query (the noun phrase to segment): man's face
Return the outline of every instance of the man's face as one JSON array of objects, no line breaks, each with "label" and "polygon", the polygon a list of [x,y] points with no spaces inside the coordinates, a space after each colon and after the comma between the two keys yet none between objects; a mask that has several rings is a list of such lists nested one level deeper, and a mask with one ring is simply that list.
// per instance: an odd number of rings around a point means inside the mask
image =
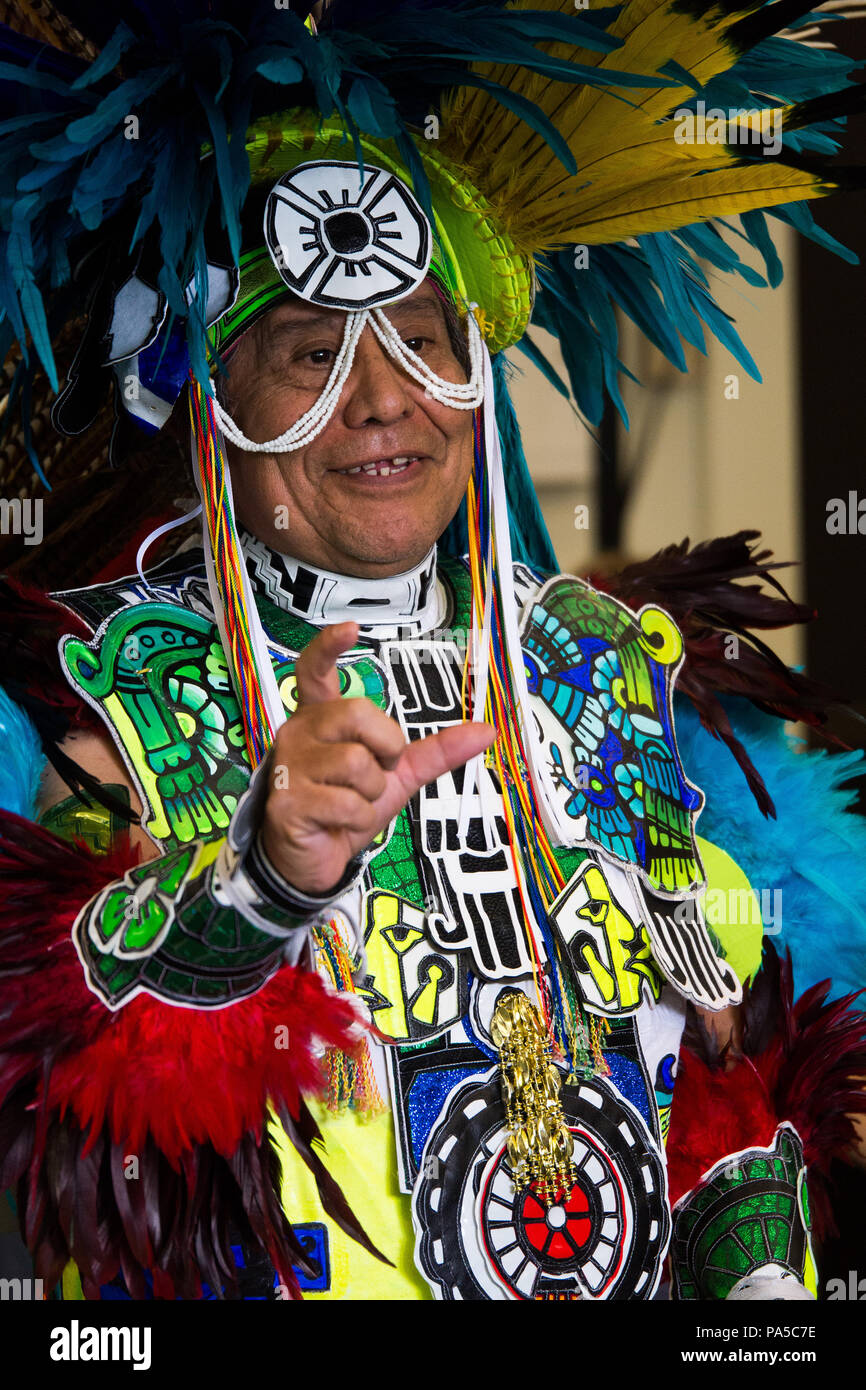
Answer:
[{"label": "man's face", "polygon": [[[399,573],[421,561],[453,517],[465,491],[473,459],[472,412],[438,404],[387,354],[367,324],[357,345],[352,368],[333,415],[322,432],[307,447],[285,454],[249,454],[228,446],[237,517],[248,530],[273,548],[326,569],[371,578]],[[229,359],[228,406],[235,421],[249,438],[261,441],[279,436],[315,403],[327,381],[342,341],[346,314],[313,306],[293,298],[281,303],[248,332]],[[410,296],[384,310],[403,341],[441,377],[458,383],[466,379],[451,345],[443,305],[428,280]],[[376,463],[375,474],[363,469]]]}]

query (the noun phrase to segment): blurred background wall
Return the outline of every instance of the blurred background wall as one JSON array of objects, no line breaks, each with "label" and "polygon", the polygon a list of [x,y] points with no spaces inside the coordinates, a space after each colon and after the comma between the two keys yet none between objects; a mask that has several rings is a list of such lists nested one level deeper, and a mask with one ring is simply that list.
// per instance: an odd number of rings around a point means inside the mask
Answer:
[{"label": "blurred background wall", "polygon": [[[621,357],[643,384],[624,383],[623,392],[630,419],[629,430],[616,423],[614,443],[618,471],[628,487],[618,555],[604,554],[605,562],[643,558],[663,546],[689,537],[692,542],[745,529],[760,530],[779,559],[803,559],[803,496],[799,420],[797,297],[793,236],[780,225],[778,244],[787,272],[777,291],[752,289],[718,275],[713,287],[760,367],[764,381],[753,382],[719,343],[710,337],[706,356],[688,347],[689,375],[680,374],[626,319],[621,323]],[[581,573],[600,558],[600,500],[597,494],[596,441],[567,404],[520,351],[511,352],[517,370],[512,386],[528,459],[561,567]],[[803,635],[792,631],[775,635],[776,650],[791,664],[804,660]],[[800,566],[783,577],[793,597],[801,598],[805,586]],[[562,369],[554,339],[534,331],[544,351]]]},{"label": "blurred background wall", "polygon": [[[864,325],[866,321],[866,271],[800,241],[780,223],[773,228],[786,274],[777,290],[751,288],[726,276],[715,276],[714,291],[761,369],[762,382],[753,381],[717,341],[709,337],[706,356],[688,347],[689,375],[680,374],[624,319],[620,357],[643,383],[623,385],[631,428],[609,418],[596,438],[523,354],[515,349],[512,388],[528,458],[561,567],[582,574],[595,564],[626,563],[686,537],[694,542],[744,529],[758,530],[776,559],[797,562],[779,575],[790,595],[819,609],[819,619],[808,628],[771,634],[768,640],[787,663],[806,666],[812,676],[832,682],[866,716],[866,534],[834,535],[827,532],[827,501],[858,489],[866,510],[866,470],[862,457],[866,420]],[[612,452],[627,493],[615,555],[603,544],[598,465],[599,448]],[[859,194],[816,208],[818,220],[845,243],[866,255],[866,198]],[[865,724],[837,712],[838,731],[851,745],[864,744]],[[561,371],[563,367],[553,339],[535,330],[539,344]]]}]

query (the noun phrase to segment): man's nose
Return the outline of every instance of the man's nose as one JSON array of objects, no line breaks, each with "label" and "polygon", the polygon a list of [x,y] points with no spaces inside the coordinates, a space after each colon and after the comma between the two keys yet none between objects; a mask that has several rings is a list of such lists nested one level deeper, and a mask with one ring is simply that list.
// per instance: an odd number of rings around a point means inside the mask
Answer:
[{"label": "man's nose", "polygon": [[344,404],[342,411],[344,422],[349,428],[358,428],[371,424],[388,424],[412,413],[415,404],[410,391],[410,380],[397,363],[391,359],[367,323],[356,346],[353,363],[343,395]]}]

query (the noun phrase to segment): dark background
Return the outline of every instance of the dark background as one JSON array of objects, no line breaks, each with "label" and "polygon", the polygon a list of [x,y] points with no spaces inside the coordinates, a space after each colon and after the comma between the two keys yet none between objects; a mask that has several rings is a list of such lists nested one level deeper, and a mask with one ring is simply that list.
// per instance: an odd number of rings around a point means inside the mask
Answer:
[{"label": "dark background", "polygon": [[[836,709],[832,728],[851,746],[866,746],[866,628],[863,605],[866,588],[866,535],[830,535],[826,528],[828,498],[845,497],[853,489],[866,499],[866,191],[814,203],[814,213],[819,224],[860,256],[861,266],[854,267],[803,238],[799,238],[800,377],[803,478],[803,547],[808,601],[818,609],[818,620],[807,627],[807,664],[810,675],[825,680],[851,699],[861,719]],[[866,119],[851,120],[845,162],[866,167]],[[845,23],[845,50],[866,62],[866,20]]]},{"label": "dark background", "polygon": [[[866,498],[866,192],[857,192],[815,204],[815,216],[822,226],[860,256],[861,266],[853,267],[805,239],[799,239],[800,378],[803,484],[803,547],[808,601],[818,609],[818,619],[807,628],[807,666],[811,675],[826,681],[852,700],[852,712],[834,708],[830,726],[849,746],[866,747],[866,575],[866,535],[830,535],[826,528],[828,498],[847,497],[851,489]],[[825,1245],[821,1267],[822,1281],[863,1267],[866,1248],[866,1173],[835,1163],[837,1236]],[[866,166],[866,123],[862,118],[851,122],[845,162]],[[866,20],[846,23],[846,51],[866,62]],[[866,810],[862,778],[859,811]]]}]

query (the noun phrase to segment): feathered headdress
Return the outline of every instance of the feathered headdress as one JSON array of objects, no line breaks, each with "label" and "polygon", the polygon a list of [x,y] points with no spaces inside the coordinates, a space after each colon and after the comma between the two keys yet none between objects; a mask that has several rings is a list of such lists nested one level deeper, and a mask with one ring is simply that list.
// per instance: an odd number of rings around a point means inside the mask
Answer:
[{"label": "feathered headdress", "polygon": [[[119,21],[93,5],[69,3],[31,39],[0,27],[0,260],[4,350],[17,341],[23,356],[20,389],[36,360],[59,387],[51,340],[91,290],[91,324],[107,333],[114,299],[132,275],[153,291],[153,337],[180,318],[193,371],[206,381],[208,308],[219,309],[218,270],[241,262],[243,213],[252,188],[314,158],[386,160],[411,186],[449,248],[458,290],[480,309],[482,332],[493,352],[520,340],[532,313],[566,340],[588,386],[574,382],[581,408],[597,420],[599,365],[608,387],[616,391],[615,305],[628,312],[671,359],[683,366],[679,337],[702,344],[702,322],[749,362],[732,328],[713,302],[699,260],[756,280],[737,255],[722,219],[741,216],[739,234],[761,251],[771,283],[780,277],[762,208],[819,237],[802,203],[849,183],[852,174],[831,164],[845,112],[861,103],[850,59],[783,28],[811,16],[807,4],[625,4],[615,9],[583,10],[561,0],[505,6],[471,0],[432,4],[429,0],[343,0],[327,6],[318,32],[305,21],[310,5],[191,0],[171,5],[152,0]],[[124,344],[91,337],[74,373],[81,389],[63,413],[64,428],[81,429],[105,392]],[[700,105],[734,112],[723,133],[680,139]],[[781,144],[769,158],[760,131],[781,130]],[[573,247],[605,248],[578,262]]]},{"label": "feathered headdress", "polygon": [[[625,4],[615,10],[579,10],[561,0],[516,5],[338,0],[325,8],[317,31],[305,2],[236,4],[234,0],[139,5],[115,24],[89,4],[66,4],[52,43],[0,29],[0,310],[0,343],[22,354],[11,392],[25,410],[37,363],[59,388],[52,343],[87,297],[89,319],[53,420],[73,436],[92,424],[112,387],[118,419],[112,452],[128,449],[130,418],[151,433],[166,421],[187,382],[207,396],[210,372],[227,347],[279,293],[298,292],[308,269],[271,264],[260,229],[265,194],[300,167],[326,161],[379,167],[412,189],[433,230],[435,272],[461,311],[471,310],[491,354],[521,341],[531,318],[559,335],[577,403],[594,422],[600,418],[604,388],[618,401],[615,306],[624,309],[679,366],[682,338],[702,345],[704,324],[755,370],[731,325],[713,302],[699,259],[755,280],[730,244],[722,218],[741,217],[740,235],[762,252],[771,282],[780,276],[762,210],[773,209],[811,234],[804,201],[831,193],[853,177],[830,162],[844,115],[861,103],[846,58],[781,30],[810,16],[806,4]],[[219,621],[240,688],[268,686],[244,617],[249,601],[239,569],[230,500],[206,400],[194,409],[208,546],[218,557]],[[498,549],[556,567],[514,429],[505,429],[504,485],[514,502]],[[245,709],[251,755],[267,743],[267,690]],[[488,435],[507,412],[500,370],[490,390],[500,404]],[[716,104],[730,115],[710,133],[705,116]],[[529,337],[522,345],[545,367]]]}]

